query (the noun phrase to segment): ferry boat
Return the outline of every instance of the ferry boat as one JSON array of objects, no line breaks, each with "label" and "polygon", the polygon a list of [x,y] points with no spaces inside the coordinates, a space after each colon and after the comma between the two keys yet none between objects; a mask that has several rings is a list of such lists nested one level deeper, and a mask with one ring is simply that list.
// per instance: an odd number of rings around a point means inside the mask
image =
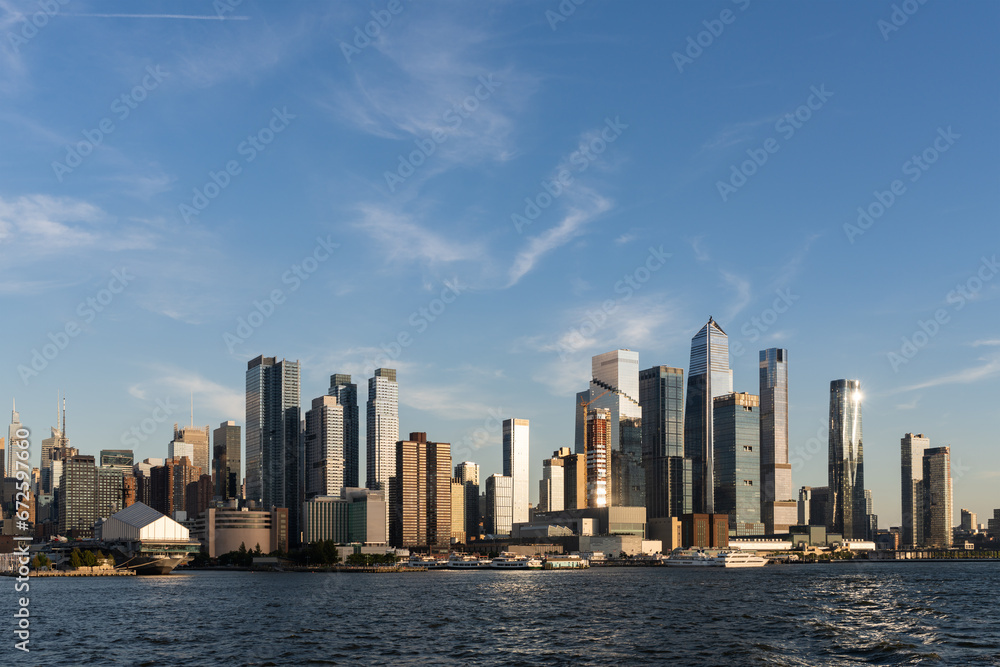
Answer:
[{"label": "ferry boat", "polygon": [[523,556],[509,552],[504,552],[492,560],[491,567],[495,569],[542,569],[543,565],[543,561],[535,557]]},{"label": "ferry boat", "polygon": [[729,568],[762,567],[768,563],[768,559],[758,555],[743,551],[735,550],[737,551],[725,551],[721,552],[716,556],[715,560],[719,566]]},{"label": "ferry boat", "polygon": [[578,554],[572,554],[568,555],[551,555],[546,557],[543,566],[544,570],[567,569],[581,569],[590,567],[589,562]]},{"label": "ferry boat", "polygon": [[421,567],[429,569],[441,569],[449,567],[449,561],[441,559],[428,555],[411,554],[407,564],[410,567]]},{"label": "ferry boat", "polygon": [[685,550],[677,549],[663,561],[664,565],[672,567],[713,567],[721,564],[713,557],[702,550],[692,549]]},{"label": "ferry boat", "polygon": [[447,565],[449,569],[470,570],[481,569],[485,566],[490,566],[490,560],[482,560],[478,557],[467,554],[454,553],[450,555]]}]

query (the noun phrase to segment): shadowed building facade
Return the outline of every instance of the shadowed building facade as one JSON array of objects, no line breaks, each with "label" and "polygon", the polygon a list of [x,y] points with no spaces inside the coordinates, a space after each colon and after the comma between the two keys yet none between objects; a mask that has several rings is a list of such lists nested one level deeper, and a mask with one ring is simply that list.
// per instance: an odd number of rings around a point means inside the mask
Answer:
[{"label": "shadowed building facade", "polygon": [[692,460],[684,457],[684,373],[682,369],[665,366],[656,366],[639,372],[639,400],[642,413],[642,461],[645,477],[645,504],[648,518],[677,517],[692,512]]},{"label": "shadowed building facade", "polygon": [[760,427],[760,474],[761,518],[766,534],[785,533],[797,520],[797,504],[792,483],[792,470],[789,462],[788,439],[788,351],[780,348],[770,348],[759,352]]}]

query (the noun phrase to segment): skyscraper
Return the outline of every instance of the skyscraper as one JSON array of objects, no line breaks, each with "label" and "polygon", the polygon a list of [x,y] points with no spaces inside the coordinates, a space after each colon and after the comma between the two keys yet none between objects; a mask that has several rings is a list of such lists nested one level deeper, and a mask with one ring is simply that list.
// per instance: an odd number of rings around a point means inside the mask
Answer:
[{"label": "skyscraper", "polygon": [[92,537],[94,524],[98,518],[98,477],[94,456],[76,455],[62,461],[62,475],[59,484],[58,522],[60,534],[72,537]]},{"label": "skyscraper", "polygon": [[729,366],[728,336],[712,317],[692,339],[685,413],[684,441],[685,455],[692,459],[692,505],[695,513],[715,514],[714,489],[714,431],[713,402],[716,397],[732,393],[733,389],[732,371]]},{"label": "skyscraper", "polygon": [[380,368],[375,370],[373,377],[368,379],[367,422],[367,488],[375,490],[388,490],[389,479],[396,474],[396,444],[399,439],[398,404],[398,388],[395,369]]},{"label": "skyscraper", "polygon": [[682,369],[665,366],[656,366],[639,372],[639,399],[642,412],[642,464],[645,475],[645,503],[648,519],[666,517],[677,517],[692,512],[692,461],[684,456],[684,377]]},{"label": "skyscraper", "polygon": [[478,539],[481,533],[480,526],[480,509],[479,505],[480,493],[480,472],[478,464],[468,461],[455,465],[454,477],[464,484],[465,509],[464,513],[466,521],[465,531],[467,540]]},{"label": "skyscraper", "polygon": [[241,441],[242,431],[240,426],[236,425],[235,421],[230,420],[222,423],[213,432],[213,447],[214,451],[213,472],[215,483],[215,494],[224,500],[240,498],[241,476]]},{"label": "skyscraper", "polygon": [[351,382],[351,375],[345,374],[332,374],[330,378],[330,387],[327,394],[336,397],[338,402],[343,408],[343,431],[345,470],[345,486],[352,488],[359,487],[360,452],[359,447],[359,407],[357,397],[357,385]]},{"label": "skyscraper", "polygon": [[451,537],[451,463],[450,444],[428,442],[424,432],[411,432],[409,440],[396,442],[396,472],[390,479],[390,543],[398,548],[427,547],[433,550],[448,549]]},{"label": "skyscraper", "polygon": [[300,362],[277,361],[275,357],[259,356],[249,362],[246,379],[246,496],[249,501],[256,501],[265,509],[276,507],[288,508],[289,534],[292,543],[297,543],[300,529],[302,457],[300,394]]},{"label": "skyscraper", "polygon": [[770,348],[759,352],[760,428],[760,475],[761,515],[766,534],[785,533],[797,520],[797,505],[792,484],[792,472],[788,454],[788,350],[777,348]]},{"label": "skyscraper", "polygon": [[920,546],[924,544],[923,527],[923,454],[930,447],[930,440],[922,434],[906,433],[901,440],[901,546],[909,548]]},{"label": "skyscraper", "polygon": [[539,483],[539,497],[538,512],[564,511],[565,507],[564,493],[565,483],[565,473],[564,459],[559,457],[557,452],[552,458],[543,460],[542,477]]},{"label": "skyscraper", "polygon": [[842,534],[844,539],[866,539],[868,535],[868,523],[864,493],[864,469],[861,402],[862,398],[859,380],[840,380],[831,381],[830,393],[829,463],[828,467],[829,489],[828,516],[827,527],[830,532]]},{"label": "skyscraper", "polygon": [[[54,458],[58,456],[65,459],[65,454],[56,453],[70,447],[70,441],[65,433],[65,398],[63,400],[61,427],[58,400],[57,404],[57,415],[56,426],[51,427],[51,433],[50,437],[42,440],[41,447],[41,459],[40,470],[42,489],[49,494],[59,484],[59,480],[53,478],[51,464]],[[10,475],[15,474],[11,471]]]},{"label": "skyscraper", "polygon": [[608,485],[609,470],[610,420],[610,410],[603,408],[598,408],[587,411],[586,469],[587,489],[587,506],[591,508],[607,507],[609,494]]},{"label": "skyscraper", "polygon": [[12,413],[11,422],[8,429],[8,437],[6,443],[6,455],[4,473],[4,477],[11,477],[15,476],[15,456],[16,448],[12,446],[12,442],[22,439],[17,436],[17,432],[23,428],[16,407],[16,402],[12,401]]},{"label": "skyscraper", "polygon": [[760,521],[760,449],[759,445],[760,425],[759,420],[760,401],[758,396],[745,393],[732,393],[714,399],[715,474],[714,482],[715,507],[717,513],[727,513],[729,517],[729,534],[738,537],[764,534],[764,526]]},{"label": "skyscraper", "polygon": [[503,474],[511,478],[512,482],[512,504],[513,510],[512,523],[528,522],[529,489],[529,420],[512,418],[504,420],[502,424],[503,460]]},{"label": "skyscraper", "polygon": [[304,498],[309,500],[317,496],[339,496],[345,485],[344,411],[335,395],[327,395],[313,399],[311,409],[306,412],[304,437],[305,465],[304,479],[305,487]]},{"label": "skyscraper", "polygon": [[[196,467],[200,468],[203,474],[209,474],[211,470],[211,450],[209,442],[209,425],[202,428],[197,428],[192,425],[179,428],[175,422],[174,429],[174,442],[191,444],[191,463]],[[177,453],[168,453],[169,456],[179,456],[185,454]]]},{"label": "skyscraper", "polygon": [[950,447],[945,446],[927,449],[923,456],[923,525],[924,539],[923,546],[938,548],[950,548],[952,544],[952,522],[953,505],[952,482],[950,471]]},{"label": "skyscraper", "polygon": [[512,498],[513,489],[511,478],[500,474],[494,474],[486,479],[485,486],[484,532],[488,535],[503,536],[509,536],[512,531],[512,519],[513,515]]}]

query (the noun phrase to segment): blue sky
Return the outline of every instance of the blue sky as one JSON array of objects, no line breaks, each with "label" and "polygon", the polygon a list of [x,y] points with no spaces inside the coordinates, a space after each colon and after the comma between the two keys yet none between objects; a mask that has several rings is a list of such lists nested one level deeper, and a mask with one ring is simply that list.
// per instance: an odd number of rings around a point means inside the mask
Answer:
[{"label": "blue sky", "polygon": [[326,392],[330,373],[350,372],[363,388],[374,364],[398,368],[401,428],[454,444],[454,457],[500,472],[500,417],[530,418],[533,501],[542,459],[573,441],[573,395],[587,386],[591,355],[622,347],[639,351],[641,367],[688,364],[690,339],[712,314],[730,335],[736,390],[757,393],[757,350],[774,345],[789,348],[794,485],[826,485],[828,382],[844,377],[863,381],[866,477],[883,527],[899,522],[899,438],[911,431],[953,448],[954,504],[985,514],[1000,504],[995,395],[1000,379],[998,125],[998,5],[988,2],[907,4],[894,17],[894,3],[634,2],[506,2],[241,3],[234,7],[206,2],[68,2],[48,17],[40,3],[1,0],[0,22],[0,292],[5,304],[4,395],[15,397],[36,449],[54,418],[57,390],[68,396],[70,439],[86,454],[121,445],[122,435],[153,417],[158,401],[174,410],[135,449],[138,457],[164,456],[174,420],[186,424],[191,391],[198,425],[242,419],[245,362],[259,354],[302,360],[302,404]]}]

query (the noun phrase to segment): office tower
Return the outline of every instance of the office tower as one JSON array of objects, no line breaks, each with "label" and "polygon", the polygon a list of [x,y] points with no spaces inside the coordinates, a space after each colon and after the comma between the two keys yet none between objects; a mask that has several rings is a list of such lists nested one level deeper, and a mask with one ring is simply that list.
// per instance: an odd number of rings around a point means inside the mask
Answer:
[{"label": "office tower", "polygon": [[[168,451],[168,458],[186,455],[188,449],[185,445],[190,444],[191,464],[206,473],[211,470],[211,460],[209,440],[209,425],[202,428],[197,428],[192,425],[180,428],[175,422],[174,429],[174,439]],[[177,443],[175,450],[173,444]]]},{"label": "office tower", "polygon": [[478,539],[481,533],[480,526],[480,511],[479,502],[480,498],[479,465],[468,461],[455,465],[454,477],[465,485],[465,508],[464,513],[466,520],[465,532],[467,540]]},{"label": "office tower", "polygon": [[[41,462],[40,466],[42,487],[46,493],[51,493],[58,484],[58,480],[53,476],[51,463],[58,455],[65,459],[67,454],[64,450],[70,447],[70,441],[66,434],[65,398],[63,404],[60,427],[59,405],[57,401],[57,416],[56,425],[50,428],[51,433],[50,437],[42,440],[41,447]],[[55,452],[62,451],[61,455]]]},{"label": "office tower", "polygon": [[715,484],[714,493],[716,513],[725,513],[729,515],[729,534],[737,537],[763,535],[764,527],[760,519],[760,400],[758,396],[745,393],[733,393],[715,398],[713,407],[715,454]]},{"label": "office tower", "polygon": [[396,444],[399,439],[398,404],[398,388],[395,369],[380,368],[375,370],[373,377],[368,379],[367,422],[367,488],[386,491],[390,477],[397,473],[395,460]]},{"label": "office tower", "polygon": [[465,544],[466,540],[465,526],[466,524],[465,509],[465,485],[457,478],[453,478],[451,484],[451,537],[453,542]]},{"label": "office tower", "polygon": [[586,406],[590,401],[592,397],[589,387],[586,391],[578,392],[575,396],[575,401],[574,405],[575,415],[575,453],[584,455],[586,446],[585,442],[586,414]]},{"label": "office tower", "polygon": [[135,462],[133,449],[107,449],[100,451],[100,466],[106,468],[113,468],[121,471],[123,475],[132,475],[132,470]]},{"label": "office tower", "polygon": [[[609,451],[623,451],[634,457],[641,457],[641,443],[634,441],[623,446],[619,424],[626,419],[641,420],[642,413],[639,401],[639,368],[638,353],[625,349],[618,349],[592,357],[592,378],[589,389],[590,394],[586,408],[577,407],[581,411],[597,408],[603,408],[609,410]],[[641,437],[641,432],[635,439]]]},{"label": "office tower", "polygon": [[212,476],[207,474],[201,474],[198,478],[188,483],[185,489],[185,511],[187,515],[187,519],[193,521],[199,517],[211,506],[214,490],[214,486]]},{"label": "office tower", "polygon": [[564,459],[559,457],[557,451],[552,458],[543,460],[542,477],[539,483],[539,499],[538,512],[546,512],[563,511],[565,507],[564,493],[565,483],[565,473]]},{"label": "office tower", "polygon": [[330,378],[330,386],[328,390],[328,395],[335,396],[338,402],[343,408],[343,433],[345,468],[344,474],[346,487],[355,488],[360,486],[359,479],[360,456],[359,441],[359,406],[357,398],[357,385],[351,382],[351,374],[332,374]]},{"label": "office tower", "polygon": [[907,433],[901,439],[901,544],[905,549],[923,545],[923,500],[922,496],[923,460],[924,453],[930,446],[930,440],[922,434]]},{"label": "office tower", "polygon": [[60,534],[73,538],[78,537],[92,537],[94,524],[98,518],[98,480],[94,456],[76,455],[62,460],[62,475],[59,483],[58,520]]},{"label": "office tower", "polygon": [[450,546],[451,530],[451,461],[450,444],[429,442],[424,432],[411,432],[409,440],[397,442],[395,455],[396,473],[389,480],[390,491],[391,517],[390,542],[393,546],[405,548],[428,548],[433,551],[446,549]]},{"label": "office tower", "polygon": [[503,475],[511,477],[513,488],[513,523],[528,522],[529,489],[529,420],[512,418],[504,420],[502,424],[503,460]]},{"label": "office tower", "polygon": [[798,525],[826,526],[827,518],[827,509],[829,497],[829,487],[816,487],[804,486],[800,488],[797,511]]},{"label": "office tower", "polygon": [[500,536],[509,536],[512,531],[512,518],[513,514],[512,497],[513,490],[511,478],[500,474],[494,474],[487,478],[485,484],[486,491],[485,496],[484,531],[487,535]]},{"label": "office tower", "polygon": [[299,362],[277,361],[275,357],[259,356],[249,362],[246,378],[246,490],[247,500],[257,502],[265,509],[276,507],[288,508],[288,533],[293,544],[298,544],[300,529],[299,517],[302,497],[300,483],[302,455],[301,451],[300,376]]},{"label": "office tower", "polygon": [[587,491],[587,508],[608,507],[608,494],[609,456],[611,421],[610,410],[602,408],[597,408],[587,411],[586,469]]},{"label": "office tower", "polygon": [[105,467],[96,467],[97,483],[97,496],[96,503],[97,517],[106,518],[116,513],[125,507],[124,496],[124,474],[121,468]]},{"label": "office tower", "polygon": [[16,403],[12,398],[12,413],[11,422],[8,429],[8,435],[6,443],[6,455],[4,473],[4,477],[16,477],[15,462],[17,448],[13,447],[12,443],[21,439],[17,434],[23,427],[20,421],[19,414],[16,409]]},{"label": "office tower", "polygon": [[317,496],[339,496],[345,484],[344,410],[335,395],[327,395],[313,399],[311,409],[306,412],[304,441],[305,459],[305,499],[309,500]]},{"label": "office tower", "polygon": [[987,532],[994,536],[1000,536],[1000,509],[994,509],[994,514],[993,518],[988,518],[987,523]]},{"label": "office tower", "polygon": [[194,452],[194,447],[193,443],[189,443],[178,440],[172,440],[168,445],[168,449],[166,459],[172,459],[187,458],[192,465],[195,459]]},{"label": "office tower", "polygon": [[[150,471],[150,493],[151,507],[175,520],[183,520],[177,518],[178,513],[187,513],[187,493],[188,485],[199,480],[202,475],[201,469],[191,465],[188,457],[175,457],[164,460],[163,465],[152,467]],[[193,512],[189,518],[194,518]]]},{"label": "office tower", "polygon": [[221,423],[213,432],[213,466],[212,470],[215,486],[214,494],[223,500],[237,499],[240,495],[241,467],[241,443],[242,429],[234,421],[230,420]]},{"label": "office tower", "polygon": [[960,509],[961,523],[960,525],[963,532],[968,533],[972,533],[976,532],[978,528],[977,523],[977,514],[968,510],[964,508]]},{"label": "office tower", "polygon": [[645,503],[648,519],[667,517],[679,517],[692,512],[692,460],[684,456],[684,373],[682,369],[665,366],[655,366],[639,372],[639,400],[642,413],[642,464],[645,475]]},{"label": "office tower", "polygon": [[568,448],[563,448],[558,451],[567,453],[559,456],[564,462],[564,489],[563,493],[565,509],[584,509],[588,508],[587,495],[587,457],[585,453],[577,454],[571,453]]},{"label": "office tower", "polygon": [[830,532],[841,534],[844,539],[867,539],[868,523],[864,494],[864,469],[861,402],[862,398],[859,380],[841,380],[831,381],[828,478],[830,493],[829,498],[827,527]]},{"label": "office tower", "polygon": [[950,447],[945,446],[927,449],[924,453],[922,462],[923,472],[923,527],[924,537],[923,546],[938,548],[950,548],[952,544],[952,481],[950,471]]},{"label": "office tower", "polygon": [[709,322],[692,338],[691,353],[685,409],[684,441],[685,455],[692,460],[692,503],[694,512],[712,514],[716,512],[714,500],[714,420],[713,415],[714,399],[733,392],[732,372],[729,365],[728,336],[710,316]]},{"label": "office tower", "polygon": [[761,515],[766,534],[787,533],[789,527],[797,522],[797,505],[792,484],[792,472],[788,454],[788,353],[786,349],[770,348],[759,352],[760,428],[760,447]]},{"label": "office tower", "polygon": [[866,535],[865,539],[873,542],[878,531],[877,520],[877,516],[874,512],[873,496],[871,490],[865,489],[864,493],[865,503]]}]

